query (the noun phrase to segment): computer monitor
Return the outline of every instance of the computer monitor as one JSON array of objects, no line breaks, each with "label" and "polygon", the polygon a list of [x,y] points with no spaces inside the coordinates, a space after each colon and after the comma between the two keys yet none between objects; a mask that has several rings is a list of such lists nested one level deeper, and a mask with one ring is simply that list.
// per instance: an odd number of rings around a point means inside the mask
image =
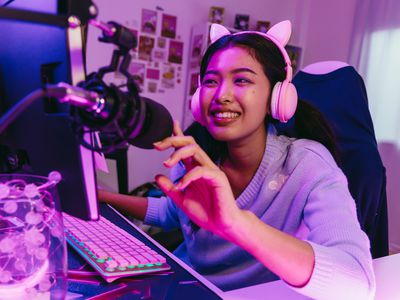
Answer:
[{"label": "computer monitor", "polygon": [[[29,93],[40,88],[46,84],[62,82],[76,84],[85,78],[82,45],[82,36],[80,28],[65,28],[60,21],[62,17],[55,14],[39,12],[19,12],[14,8],[0,8],[0,116],[4,113]],[[66,104],[60,104],[52,99],[41,99],[33,104],[16,119],[0,137],[0,145],[13,150],[23,150],[27,153],[32,173],[38,175],[47,176],[51,171],[58,170],[64,179],[58,184],[58,189],[62,210],[83,219],[98,219],[98,212],[93,152],[81,146],[72,126],[70,114],[70,107]]]}]

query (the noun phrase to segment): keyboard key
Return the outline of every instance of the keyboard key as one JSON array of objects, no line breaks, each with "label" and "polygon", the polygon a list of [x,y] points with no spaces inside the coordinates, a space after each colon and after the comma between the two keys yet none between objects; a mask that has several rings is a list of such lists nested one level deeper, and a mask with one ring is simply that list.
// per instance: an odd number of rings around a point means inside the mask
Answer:
[{"label": "keyboard key", "polygon": [[105,266],[108,268],[114,268],[118,266],[118,263],[117,262],[113,260],[110,260],[105,262]]}]

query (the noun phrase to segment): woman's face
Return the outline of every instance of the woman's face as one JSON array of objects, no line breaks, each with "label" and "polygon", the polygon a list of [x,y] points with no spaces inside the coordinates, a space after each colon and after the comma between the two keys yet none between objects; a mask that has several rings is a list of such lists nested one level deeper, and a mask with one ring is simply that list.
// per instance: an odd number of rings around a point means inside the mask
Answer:
[{"label": "woman's face", "polygon": [[212,57],[207,67],[202,83],[200,95],[201,107],[207,129],[216,140],[230,142],[247,141],[248,139],[265,133],[264,119],[269,110],[268,105],[271,88],[270,83],[263,70],[261,65],[249,52],[245,47],[230,47],[216,52]]}]

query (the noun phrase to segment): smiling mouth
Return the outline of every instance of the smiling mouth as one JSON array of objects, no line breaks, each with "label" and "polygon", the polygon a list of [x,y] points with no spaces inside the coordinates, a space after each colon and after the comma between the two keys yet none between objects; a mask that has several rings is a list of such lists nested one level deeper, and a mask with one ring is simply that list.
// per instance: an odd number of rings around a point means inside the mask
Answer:
[{"label": "smiling mouth", "polygon": [[223,120],[230,120],[237,119],[240,115],[240,113],[234,112],[212,112],[211,115],[215,118]]}]

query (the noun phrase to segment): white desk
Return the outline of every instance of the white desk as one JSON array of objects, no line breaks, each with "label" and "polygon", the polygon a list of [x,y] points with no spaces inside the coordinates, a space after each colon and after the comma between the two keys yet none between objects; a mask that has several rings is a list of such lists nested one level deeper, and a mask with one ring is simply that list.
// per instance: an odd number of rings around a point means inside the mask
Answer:
[{"label": "white desk", "polygon": [[373,263],[377,286],[377,290],[375,300],[400,300],[400,253],[397,254],[388,256],[377,259],[375,259]]},{"label": "white desk", "polygon": [[[377,287],[375,300],[400,300],[400,253],[373,260],[373,265],[376,278],[376,283]],[[231,291],[223,293],[223,298],[228,300],[251,299],[267,299],[298,300],[311,299],[297,293],[292,290],[281,281],[277,281]]]}]

